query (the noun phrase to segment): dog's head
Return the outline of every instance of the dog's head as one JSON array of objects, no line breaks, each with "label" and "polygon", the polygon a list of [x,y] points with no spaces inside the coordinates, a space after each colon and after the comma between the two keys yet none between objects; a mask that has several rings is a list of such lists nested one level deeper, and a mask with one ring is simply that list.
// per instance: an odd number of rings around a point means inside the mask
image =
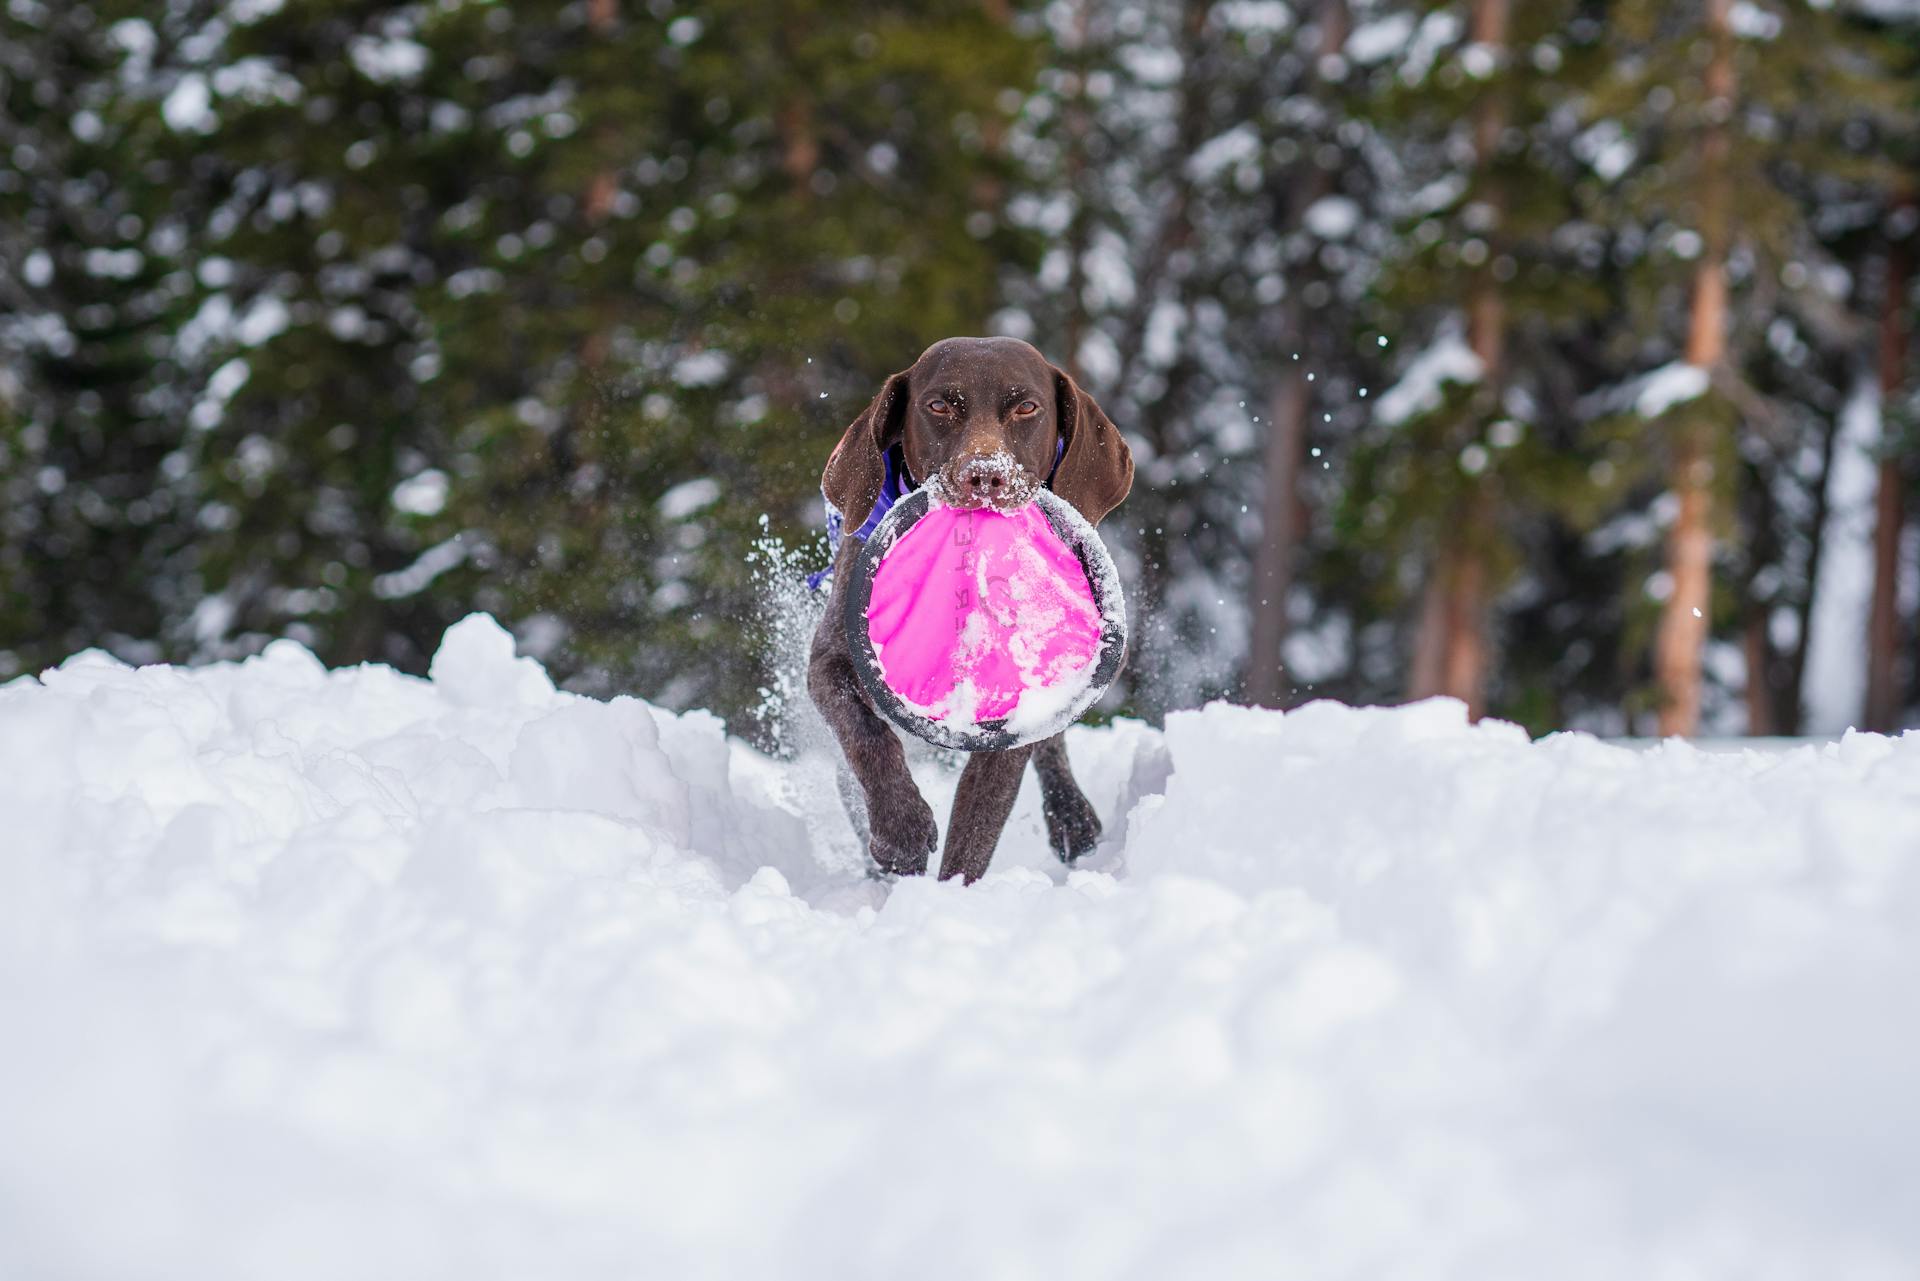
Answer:
[{"label": "dog's head", "polygon": [[852,528],[864,522],[883,485],[885,451],[900,444],[909,473],[951,505],[1012,510],[1026,504],[1051,476],[1053,490],[1095,524],[1123,500],[1132,485],[1133,465],[1130,450],[1110,419],[1074,381],[1025,342],[1008,338],[950,338],[934,344],[908,369],[889,378],[867,409],[849,425],[825,467],[822,490]]}]

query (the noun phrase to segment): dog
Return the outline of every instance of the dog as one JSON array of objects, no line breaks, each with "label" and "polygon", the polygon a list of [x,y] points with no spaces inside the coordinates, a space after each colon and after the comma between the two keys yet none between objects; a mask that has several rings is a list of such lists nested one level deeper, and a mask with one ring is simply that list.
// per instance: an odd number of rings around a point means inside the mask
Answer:
[{"label": "dog", "polygon": [[[872,704],[854,669],[843,614],[843,593],[877,505],[919,480],[952,505],[1016,510],[1045,484],[1095,526],[1128,495],[1134,472],[1131,450],[1110,419],[1074,379],[1023,341],[1007,338],[948,338],[929,347],[910,368],[890,376],[868,407],[847,427],[824,468],[822,483],[834,532],[845,530],[835,553],[827,610],[812,639],[807,672],[808,691],[846,756],[841,790],[877,873],[892,877],[924,874],[939,837],[934,814],[911,778],[901,740]],[[939,878],[973,882],[986,872],[1031,757],[1038,773],[1050,846],[1068,864],[1095,848],[1102,831],[1098,817],[1073,776],[1061,734],[1035,744],[972,754],[958,783],[939,869]]]}]

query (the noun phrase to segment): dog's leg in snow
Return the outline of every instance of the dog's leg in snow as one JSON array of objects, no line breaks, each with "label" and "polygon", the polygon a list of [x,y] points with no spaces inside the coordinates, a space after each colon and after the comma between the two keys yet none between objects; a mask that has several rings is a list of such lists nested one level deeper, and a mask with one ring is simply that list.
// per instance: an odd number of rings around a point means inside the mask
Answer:
[{"label": "dog's leg in snow", "polygon": [[865,799],[869,854],[880,871],[894,875],[918,875],[924,873],[939,838],[934,814],[912,779],[899,738],[864,701],[849,654],[836,584],[829,608],[814,636],[808,667],[808,690],[839,743]]},{"label": "dog's leg in snow", "polygon": [[1062,862],[1070,865],[1077,859],[1094,851],[1102,833],[1102,826],[1093,806],[1084,794],[1073,775],[1062,735],[1056,735],[1037,744],[1033,752],[1033,760],[1042,795],[1043,813],[1051,847]]},{"label": "dog's leg in snow", "polygon": [[939,875],[942,880],[960,876],[969,884],[978,879],[987,869],[1014,802],[1032,747],[1024,746],[997,751],[975,753],[969,759],[956,790]]}]

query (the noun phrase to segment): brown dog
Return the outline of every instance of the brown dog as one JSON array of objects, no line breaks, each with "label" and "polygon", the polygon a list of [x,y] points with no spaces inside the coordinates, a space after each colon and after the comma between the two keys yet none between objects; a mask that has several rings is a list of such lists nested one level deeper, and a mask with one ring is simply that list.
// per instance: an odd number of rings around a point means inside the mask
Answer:
[{"label": "brown dog", "polygon": [[[1134,474],[1130,450],[1110,419],[1074,381],[1026,342],[1004,338],[951,338],[934,344],[907,370],[891,376],[867,409],[848,426],[825,467],[822,489],[849,532],[839,546],[828,609],[813,638],[808,669],[808,690],[843,748],[854,786],[842,786],[857,829],[864,829],[876,869],[895,876],[924,874],[938,836],[934,815],[910,776],[901,742],[860,686],[849,652],[841,597],[861,540],[854,532],[867,520],[888,477],[889,450],[898,465],[956,505],[1017,508],[1045,483],[1094,525],[1126,497]],[[1102,826],[1071,772],[1062,735],[1037,744],[971,755],[957,786],[939,876],[974,881],[986,871],[1031,756],[1038,772],[1050,845],[1067,863],[1095,848]]]}]

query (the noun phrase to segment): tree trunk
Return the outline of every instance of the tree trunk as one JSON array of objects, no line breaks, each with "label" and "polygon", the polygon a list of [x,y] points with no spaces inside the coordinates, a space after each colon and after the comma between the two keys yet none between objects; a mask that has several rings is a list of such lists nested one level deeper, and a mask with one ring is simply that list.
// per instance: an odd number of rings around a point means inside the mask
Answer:
[{"label": "tree trunk", "polygon": [[[1763,597],[1760,588],[1765,567],[1780,564],[1782,553],[1779,540],[1773,533],[1778,511],[1771,485],[1776,482],[1773,471],[1766,461],[1754,459],[1741,469],[1740,520],[1748,533],[1743,557],[1740,591],[1747,719],[1746,734],[1756,736],[1793,732],[1785,726],[1792,709],[1786,687],[1792,652],[1782,655],[1772,639],[1771,622],[1774,611],[1780,607],[1778,593]],[[1818,555],[1811,557],[1809,584],[1818,574]],[[1803,626],[1797,652],[1805,654],[1805,630]],[[1803,607],[1813,596],[1810,590],[1800,603]]]},{"label": "tree trunk", "polygon": [[[1703,650],[1708,633],[1711,596],[1713,463],[1703,431],[1695,424],[1684,426],[1674,448],[1672,488],[1680,503],[1668,540],[1668,570],[1672,584],[1656,637],[1655,668],[1661,699],[1658,722],[1661,735],[1692,735],[1699,729]],[[1707,124],[1701,139],[1701,196],[1703,249],[1694,279],[1686,362],[1711,373],[1720,364],[1725,352],[1727,317],[1728,179],[1729,128],[1735,88],[1729,15],[1732,0],[1707,0],[1704,23],[1711,51],[1705,79],[1708,92]]]},{"label": "tree trunk", "polygon": [[1090,133],[1092,125],[1087,82],[1092,0],[1076,0],[1072,18],[1073,39],[1067,54],[1073,70],[1072,95],[1065,108],[1065,186],[1075,204],[1066,230],[1067,274],[1067,311],[1064,321],[1065,350],[1061,353],[1067,373],[1078,382],[1085,380],[1079,354],[1087,325],[1085,294],[1085,259],[1090,249],[1091,223],[1086,177]]},{"label": "tree trunk", "polygon": [[819,164],[820,146],[814,123],[811,98],[802,91],[787,101],[777,113],[776,126],[780,139],[781,166],[792,185],[796,195],[804,202],[811,195],[811,181]]},{"label": "tree trunk", "polygon": [[[1291,282],[1281,328],[1283,350],[1274,354],[1280,370],[1271,393],[1263,478],[1262,533],[1250,585],[1251,632],[1245,692],[1250,704],[1272,707],[1282,706],[1288,681],[1281,650],[1288,627],[1287,605],[1292,583],[1300,519],[1299,479],[1304,466],[1310,403],[1304,365],[1295,355],[1307,349],[1297,281]],[[1317,52],[1321,59],[1338,53],[1347,39],[1350,23],[1346,0],[1322,0],[1316,19],[1318,31]],[[1296,229],[1306,209],[1331,190],[1333,176],[1317,163],[1285,202],[1286,232]],[[1316,72],[1313,83],[1316,93],[1325,89]]]},{"label": "tree trunk", "polygon": [[1484,714],[1484,684],[1487,665],[1486,615],[1490,600],[1486,547],[1491,534],[1492,506],[1488,494],[1483,489],[1468,497],[1457,524],[1444,542],[1423,593],[1409,683],[1409,698],[1445,696],[1462,700],[1474,720]]},{"label": "tree trunk", "polygon": [[[1139,514],[1144,521],[1141,548],[1143,571],[1137,618],[1154,629],[1150,641],[1163,647],[1156,656],[1143,646],[1140,679],[1130,690],[1144,692],[1143,709],[1153,715],[1166,711],[1167,664],[1190,655],[1193,638],[1183,635],[1178,620],[1167,626],[1168,597],[1178,574],[1167,522],[1191,502],[1178,481],[1161,494],[1157,510]],[[1164,281],[1171,275],[1174,301],[1190,307],[1189,276],[1175,269],[1179,251],[1192,240],[1193,176],[1183,163],[1172,168],[1170,198],[1158,232],[1136,261],[1136,303],[1121,321],[1114,389],[1122,394],[1135,383],[1143,356],[1147,319]],[[1181,75],[1176,121],[1176,156],[1191,156],[1208,137],[1207,97],[1211,87],[1204,78],[1205,31],[1214,0],[1184,0],[1177,36]],[[1135,429],[1145,438],[1150,458],[1165,459],[1174,453],[1178,417],[1166,407],[1180,404],[1184,385],[1193,368],[1191,361],[1177,358],[1168,369],[1159,405],[1145,406]]]},{"label": "tree trunk", "polygon": [[1897,672],[1902,630],[1898,598],[1900,547],[1905,522],[1903,458],[1888,436],[1889,410],[1904,385],[1908,334],[1906,297],[1910,284],[1912,265],[1911,236],[1895,241],[1889,249],[1878,358],[1881,392],[1882,454],[1879,466],[1874,539],[1875,562],[1868,632],[1867,683],[1861,728],[1886,733],[1896,727],[1903,707]]},{"label": "tree trunk", "polygon": [[1455,569],[1448,598],[1448,641],[1446,665],[1443,675],[1444,687],[1451,695],[1466,701],[1469,715],[1476,719],[1484,713],[1483,686],[1486,664],[1485,641],[1485,618],[1488,604],[1486,563],[1480,547],[1469,545],[1462,548]]},{"label": "tree trunk", "polygon": [[1697,732],[1701,702],[1701,669],[1710,603],[1712,553],[1710,481],[1711,467],[1697,443],[1687,442],[1676,451],[1673,487],[1679,500],[1678,513],[1668,539],[1668,570],[1672,584],[1656,638],[1655,670],[1662,697],[1658,723],[1661,735],[1689,735]]},{"label": "tree trunk", "polygon": [[[991,214],[997,220],[1002,216],[1006,193],[1006,185],[1000,167],[1004,160],[1007,120],[1001,115],[997,102],[994,109],[986,112],[981,124],[983,165],[976,167],[978,171],[971,186],[972,203],[976,209]],[[982,11],[990,23],[1003,28],[1011,26],[1012,14],[1010,0],[982,0]]]},{"label": "tree trunk", "polygon": [[1746,703],[1747,709],[1747,735],[1759,737],[1771,736],[1781,732],[1775,713],[1772,687],[1766,677],[1773,664],[1773,651],[1768,632],[1768,609],[1760,602],[1749,602],[1744,631],[1744,649],[1747,673]]},{"label": "tree trunk", "polygon": [[[589,230],[600,228],[611,214],[618,187],[616,171],[609,165],[594,172],[583,195],[582,212]],[[618,0],[589,0],[588,9],[589,30],[597,38],[606,39],[614,35],[619,16]],[[605,316],[582,345],[582,364],[591,373],[597,373],[605,363],[609,345]],[[618,129],[614,122],[603,121],[593,134],[596,151],[604,158],[617,145]]]},{"label": "tree trunk", "polygon": [[1446,659],[1448,596],[1447,580],[1451,562],[1450,550],[1443,549],[1432,568],[1422,593],[1420,613],[1417,621],[1409,679],[1409,699],[1417,699],[1432,696],[1443,688]]},{"label": "tree trunk", "polygon": [[1776,704],[1782,711],[1777,732],[1797,736],[1805,717],[1805,676],[1813,629],[1813,613],[1818,594],[1829,523],[1833,471],[1841,433],[1838,416],[1828,416],[1821,431],[1819,459],[1814,481],[1810,509],[1805,525],[1807,532],[1807,582],[1796,607],[1796,639],[1787,659],[1785,690]]},{"label": "tree trunk", "polygon": [[[1488,484],[1476,480],[1464,499],[1461,515],[1446,531],[1423,602],[1409,687],[1410,698],[1446,695],[1465,702],[1476,720],[1484,710],[1488,645],[1486,635],[1491,576],[1486,560],[1496,517]],[[1488,411],[1498,406],[1502,393],[1506,330],[1505,297],[1493,272],[1503,215],[1501,194],[1487,182],[1506,123],[1505,86],[1496,82],[1476,103],[1473,125],[1476,170],[1480,178],[1477,198],[1495,211],[1486,261],[1472,274],[1464,303],[1469,345],[1482,364],[1482,380],[1476,396]],[[1471,39],[1504,61],[1511,0],[1474,0],[1470,18]]]},{"label": "tree trunk", "polygon": [[[578,361],[587,386],[575,393],[548,445],[554,474],[563,485],[571,483],[585,460],[583,442],[592,438],[592,422],[601,412],[598,387],[611,348],[610,333],[612,322],[604,295],[590,305],[593,322],[579,344]],[[581,195],[581,209],[585,230],[590,234],[608,218],[618,189],[616,172],[607,165],[594,171]],[[604,39],[613,36],[619,17],[618,0],[589,0],[587,11],[588,30],[595,38]],[[618,133],[615,122],[602,120],[594,124],[587,136],[596,155],[604,157],[617,145]]]},{"label": "tree trunk", "polygon": [[[1308,387],[1300,363],[1288,359],[1273,392],[1265,460],[1261,542],[1257,549],[1251,588],[1252,625],[1246,691],[1247,700],[1256,706],[1281,707],[1287,678],[1280,650],[1288,625],[1286,608],[1293,578],[1298,511],[1298,488],[1307,431]],[[1298,335],[1298,307],[1289,307],[1291,333]]]}]

